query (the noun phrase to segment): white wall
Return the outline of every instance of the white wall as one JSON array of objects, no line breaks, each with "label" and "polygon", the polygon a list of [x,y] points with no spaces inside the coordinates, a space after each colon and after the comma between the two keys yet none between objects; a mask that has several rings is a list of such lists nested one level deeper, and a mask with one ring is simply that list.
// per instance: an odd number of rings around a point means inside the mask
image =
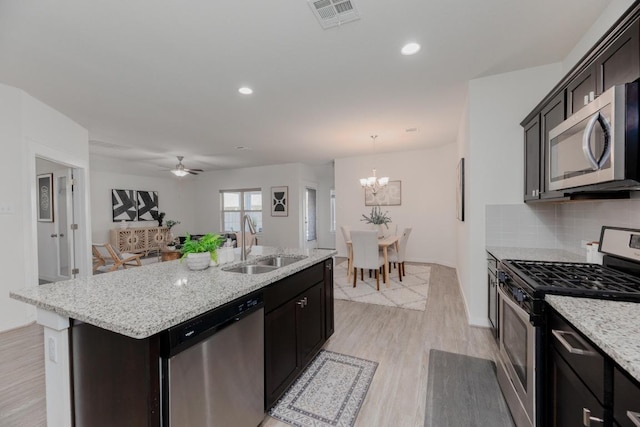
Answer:
[{"label": "white wall", "polygon": [[[158,198],[159,210],[166,213],[165,221],[170,219],[180,221],[172,230],[174,236],[184,235],[187,231],[196,235],[196,212],[198,204],[195,191],[195,180],[176,177],[168,172],[163,176],[146,176],[123,172],[121,168],[111,167],[114,162],[121,164],[121,161],[95,156],[91,156],[91,189],[92,241],[98,243],[109,241],[109,230],[120,226],[120,222],[113,222],[112,214],[111,189],[124,189],[148,191],[158,191]],[[157,226],[156,221],[127,222],[129,227],[142,227]],[[129,171],[135,171],[135,165],[130,166]]]},{"label": "white wall", "polygon": [[458,251],[461,255],[462,262],[458,264],[459,278],[470,324],[487,326],[486,270],[485,253],[485,208],[486,204],[509,203],[522,203],[523,191],[523,131],[519,124],[561,77],[562,68],[560,63],[487,77],[470,81],[468,95],[468,119],[461,123],[458,152],[466,154],[466,203],[465,225],[458,227]]},{"label": "white wall", "polygon": [[[258,236],[260,244],[279,247],[299,247],[301,239],[301,197],[304,182],[330,183],[330,169],[326,168],[315,169],[305,165],[295,163],[287,164],[209,172],[200,174],[195,181],[198,208],[195,219],[196,229],[199,233],[221,231],[220,206],[219,191],[252,188],[261,188],[263,199],[263,232]],[[272,217],[270,211],[271,186],[288,186],[289,210],[287,217]],[[318,193],[320,211],[326,209],[323,205],[328,202],[328,198]]]},{"label": "white wall", "polygon": [[389,176],[391,180],[401,180],[402,201],[400,206],[384,206],[382,211],[388,211],[393,224],[398,224],[399,228],[409,227],[413,228],[407,247],[407,257],[408,261],[436,263],[454,267],[456,263],[455,221],[455,191],[457,156],[455,143],[429,149],[401,152],[387,153],[371,156],[340,158],[335,160],[336,218],[338,231],[336,235],[336,248],[341,256],[346,256],[346,248],[340,227],[346,225],[354,229],[366,229],[370,226],[360,220],[363,214],[368,214],[372,208],[364,205],[364,192],[359,183],[359,179],[370,175],[372,166],[377,166],[378,176]]},{"label": "white wall", "polygon": [[[66,117],[20,90],[0,84],[0,138],[3,154],[0,158],[0,180],[8,185],[0,185],[0,203],[11,208],[11,213],[0,214],[0,233],[8,244],[0,246],[0,331],[23,325],[35,320],[35,308],[9,298],[9,290],[37,285],[37,247],[35,167],[35,154],[55,159],[63,157],[76,166],[88,168],[88,132]],[[90,264],[90,257],[87,253],[79,262],[85,266]],[[88,192],[84,188],[79,199],[88,200]],[[88,246],[86,235],[83,241],[84,247]],[[79,234],[87,233],[82,229]]]}]

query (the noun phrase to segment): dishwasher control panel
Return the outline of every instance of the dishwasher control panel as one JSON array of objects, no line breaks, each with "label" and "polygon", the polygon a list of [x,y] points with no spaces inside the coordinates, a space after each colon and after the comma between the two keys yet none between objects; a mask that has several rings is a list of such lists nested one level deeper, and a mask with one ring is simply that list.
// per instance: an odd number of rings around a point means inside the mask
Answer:
[{"label": "dishwasher control panel", "polygon": [[264,301],[263,294],[260,292],[245,296],[210,311],[169,329],[164,335],[162,352],[165,357],[173,355],[199,342],[220,330],[232,324],[258,309],[264,306]]}]

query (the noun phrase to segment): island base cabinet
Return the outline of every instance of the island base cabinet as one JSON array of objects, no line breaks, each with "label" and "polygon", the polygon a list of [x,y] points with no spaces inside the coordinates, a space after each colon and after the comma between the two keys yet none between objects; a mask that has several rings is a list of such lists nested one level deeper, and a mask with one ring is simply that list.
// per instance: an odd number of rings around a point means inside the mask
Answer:
[{"label": "island base cabinet", "polygon": [[614,370],[614,399],[613,406],[614,418],[617,424],[621,427],[637,427],[640,423],[640,384],[626,376],[617,366]]},{"label": "island base cabinet", "polygon": [[78,427],[127,427],[160,426],[160,388],[159,343],[157,336],[139,340],[131,338],[84,323],[75,322],[70,329],[70,342],[72,357],[72,397],[74,425]]}]

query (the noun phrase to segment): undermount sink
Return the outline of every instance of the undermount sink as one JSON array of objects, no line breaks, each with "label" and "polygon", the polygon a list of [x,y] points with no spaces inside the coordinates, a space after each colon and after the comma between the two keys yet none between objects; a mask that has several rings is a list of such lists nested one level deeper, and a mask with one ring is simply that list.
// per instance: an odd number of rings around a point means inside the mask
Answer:
[{"label": "undermount sink", "polygon": [[253,264],[243,265],[230,268],[223,268],[224,271],[229,272],[248,274],[256,274],[267,273],[288,265],[292,264],[307,257],[304,257],[271,256],[254,262]]},{"label": "undermount sink", "polygon": [[282,256],[275,256],[271,257],[257,261],[256,264],[258,265],[278,267],[278,268],[292,264],[305,258],[298,258]]},{"label": "undermount sink", "polygon": [[224,271],[231,272],[247,274],[257,274],[266,273],[274,270],[278,268],[277,267],[265,265],[257,265],[254,264],[250,265],[246,265],[225,269],[223,269]]}]

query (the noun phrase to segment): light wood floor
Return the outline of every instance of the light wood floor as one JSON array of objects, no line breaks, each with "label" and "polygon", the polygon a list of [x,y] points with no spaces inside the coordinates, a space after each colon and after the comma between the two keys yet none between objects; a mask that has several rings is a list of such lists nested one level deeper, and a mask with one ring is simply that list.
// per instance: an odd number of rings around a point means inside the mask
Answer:
[{"label": "light wood floor", "polygon": [[[454,269],[432,264],[429,295],[425,312],[335,300],[336,332],[324,347],[329,350],[376,361],[379,365],[356,422],[356,426],[379,427],[421,427],[424,423],[429,355],[431,348],[495,360],[497,348],[488,329],[468,327],[456,275]],[[0,334],[0,426],[46,426],[43,337],[42,326],[33,325]],[[288,425],[269,417],[263,422],[262,427],[287,427]]]}]

